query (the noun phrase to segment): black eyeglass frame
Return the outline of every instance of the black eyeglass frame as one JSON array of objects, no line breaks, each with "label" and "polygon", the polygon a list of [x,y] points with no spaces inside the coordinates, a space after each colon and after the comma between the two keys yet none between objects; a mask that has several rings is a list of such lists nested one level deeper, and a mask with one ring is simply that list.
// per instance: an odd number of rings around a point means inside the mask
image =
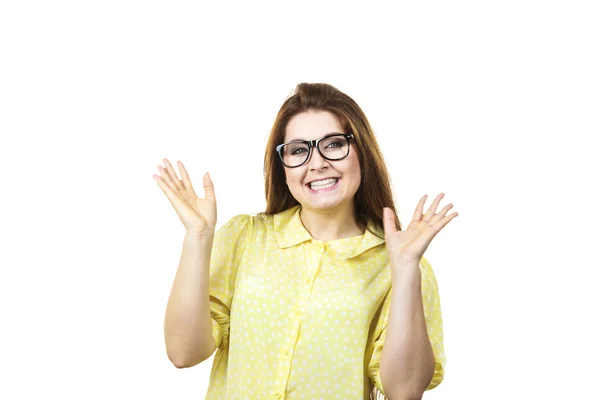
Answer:
[{"label": "black eyeglass frame", "polygon": [[[325,159],[331,161],[338,161],[344,159],[349,155],[350,149],[350,139],[354,140],[354,135],[351,133],[331,133],[321,138],[314,140],[306,141],[308,140],[295,140],[277,145],[275,149],[283,165],[288,168],[296,168],[306,164],[311,157],[312,153],[312,148],[316,148],[320,155]],[[323,154],[318,146],[320,141],[327,138],[333,137],[334,136],[342,136],[346,138],[348,142],[348,150],[346,155],[341,158],[331,159],[324,155]],[[309,145],[309,151],[305,161],[297,166],[290,166],[285,163],[282,156],[281,150],[284,146],[293,143],[303,143]]]}]

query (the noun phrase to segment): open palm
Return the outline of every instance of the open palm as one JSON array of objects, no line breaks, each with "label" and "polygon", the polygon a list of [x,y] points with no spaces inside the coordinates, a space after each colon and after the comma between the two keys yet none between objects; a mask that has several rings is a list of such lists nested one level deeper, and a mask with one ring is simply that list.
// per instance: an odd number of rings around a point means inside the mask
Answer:
[{"label": "open palm", "polygon": [[427,195],[425,195],[420,199],[410,224],[404,231],[397,230],[394,212],[385,206],[383,222],[384,227],[386,244],[391,264],[394,265],[419,262],[435,235],[451,220],[459,214],[455,213],[446,216],[446,213],[453,207],[453,203],[447,204],[437,215],[435,212],[444,194],[440,193],[433,202],[426,214],[422,214]]}]

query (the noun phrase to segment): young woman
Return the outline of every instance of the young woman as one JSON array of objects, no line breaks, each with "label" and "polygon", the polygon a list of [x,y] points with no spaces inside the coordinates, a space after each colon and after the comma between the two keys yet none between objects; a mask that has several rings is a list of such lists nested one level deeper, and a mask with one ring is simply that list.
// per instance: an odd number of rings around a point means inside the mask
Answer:
[{"label": "young woman", "polygon": [[445,361],[442,322],[436,277],[423,254],[433,238],[457,213],[446,215],[452,203],[436,212],[444,193],[439,194],[424,214],[425,195],[420,199],[408,228],[403,231],[396,214],[388,173],[371,126],[359,106],[348,96],[329,84],[301,83],[281,107],[271,131],[265,155],[266,211],[257,215],[237,214],[215,232],[217,211],[214,187],[207,172],[203,179],[205,198],[198,198],[183,163],[178,162],[181,181],[167,159],[155,179],[175,209],[186,229],[182,255],[166,310],[165,335],[168,358],[178,367],[191,367],[208,358],[216,351],[206,399],[366,399],[384,396],[392,400],[417,399],[443,381]]}]

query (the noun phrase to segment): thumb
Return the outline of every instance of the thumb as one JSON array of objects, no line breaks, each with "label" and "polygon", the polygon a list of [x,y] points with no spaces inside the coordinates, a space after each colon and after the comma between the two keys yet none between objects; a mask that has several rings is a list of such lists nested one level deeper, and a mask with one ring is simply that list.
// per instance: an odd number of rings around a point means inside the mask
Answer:
[{"label": "thumb", "polygon": [[205,173],[205,174],[203,178],[203,184],[205,196],[205,198],[209,199],[216,202],[216,199],[214,191],[214,186],[210,177],[209,172]]},{"label": "thumb", "polygon": [[383,212],[383,225],[385,236],[386,236],[397,231],[397,228],[395,219],[395,215],[391,208],[387,207],[384,207]]}]

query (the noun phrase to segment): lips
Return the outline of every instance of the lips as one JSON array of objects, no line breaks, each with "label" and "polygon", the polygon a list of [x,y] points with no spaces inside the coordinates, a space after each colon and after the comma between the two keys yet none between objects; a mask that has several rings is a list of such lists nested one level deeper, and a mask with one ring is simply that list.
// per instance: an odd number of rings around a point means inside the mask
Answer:
[{"label": "lips", "polygon": [[310,181],[305,185],[310,187],[310,184],[314,182],[327,180],[328,179],[335,179],[339,181],[342,178],[338,177],[324,177],[326,178],[321,178]]},{"label": "lips", "polygon": [[312,188],[310,184],[307,184],[306,187],[308,188],[309,192],[315,194],[322,193],[335,190],[339,187],[339,184],[341,180],[341,178],[325,178],[328,179],[336,179],[335,184],[332,185],[334,186],[330,186],[324,185],[327,187],[321,188],[316,188],[316,190]]}]

